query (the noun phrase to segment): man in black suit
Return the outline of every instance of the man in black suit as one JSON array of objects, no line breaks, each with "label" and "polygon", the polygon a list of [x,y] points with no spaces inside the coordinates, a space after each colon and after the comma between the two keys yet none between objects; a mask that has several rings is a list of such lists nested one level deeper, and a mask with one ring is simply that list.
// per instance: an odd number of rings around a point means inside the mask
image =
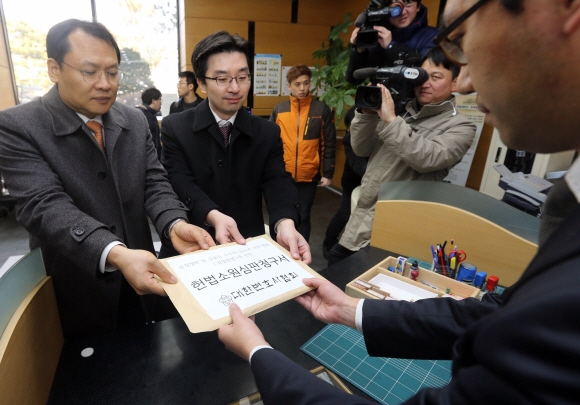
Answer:
[{"label": "man in black suit", "polygon": [[[259,117],[250,115],[243,105],[250,89],[251,77],[249,65],[253,52],[251,44],[237,35],[221,31],[210,35],[199,42],[193,50],[192,63],[201,91],[207,95],[207,99],[195,108],[167,116],[162,123],[163,154],[162,162],[168,172],[169,180],[180,199],[189,209],[188,218],[191,223],[208,227],[218,243],[238,242],[245,243],[245,238],[264,234],[264,221],[262,211],[262,194],[268,207],[270,232],[276,241],[289,250],[293,258],[309,263],[311,259],[310,249],[306,241],[296,230],[299,220],[297,191],[290,174],[286,172],[280,130],[277,125]],[[174,250],[165,245],[160,253],[162,257],[174,255]]]},{"label": "man in black suit", "polygon": [[156,149],[158,158],[161,158],[160,130],[157,115],[161,109],[162,103],[162,94],[156,87],[152,87],[143,91],[141,95],[142,102],[143,103],[136,107],[143,113],[147,120],[151,137]]},{"label": "man in black suit", "polygon": [[[316,289],[296,299],[317,318],[326,322],[346,325],[362,331],[369,355],[408,358],[453,360],[451,383],[444,387],[422,389],[407,404],[486,404],[577,403],[580,396],[580,295],[580,204],[580,164],[577,160],[565,178],[568,188],[577,200],[575,206],[560,225],[546,240],[520,279],[500,296],[487,293],[481,301],[471,298],[458,301],[447,298],[425,299],[413,303],[377,300],[360,300],[349,297],[329,282],[311,279],[304,280],[305,284]],[[511,148],[539,153],[550,153],[580,148],[580,119],[577,110],[580,82],[576,67],[580,64],[580,2],[565,0],[448,0],[443,17],[446,27],[439,35],[437,41],[450,57],[464,66],[458,80],[459,92],[478,91],[478,108],[486,114],[486,122],[498,128],[503,142]],[[219,329],[219,336],[226,346],[244,358],[249,359],[265,404],[369,404],[366,400],[341,393],[308,373],[268,346],[256,325],[234,306],[230,308],[234,324]]]}]

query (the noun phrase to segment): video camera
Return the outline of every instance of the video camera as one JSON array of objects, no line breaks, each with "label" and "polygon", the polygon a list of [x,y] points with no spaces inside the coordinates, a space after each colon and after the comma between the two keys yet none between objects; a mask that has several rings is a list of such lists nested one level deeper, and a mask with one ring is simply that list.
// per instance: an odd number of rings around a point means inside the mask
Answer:
[{"label": "video camera", "polygon": [[378,45],[378,31],[372,28],[375,25],[385,26],[389,17],[397,17],[401,14],[404,7],[403,3],[397,2],[390,4],[390,0],[371,0],[369,5],[357,18],[355,22],[355,26],[361,28],[357,35],[356,46],[358,48],[370,48]]},{"label": "video camera", "polygon": [[398,115],[405,111],[405,107],[408,102],[415,98],[414,89],[426,82],[429,78],[427,71],[419,67],[410,66],[411,58],[397,60],[394,67],[372,67],[360,69],[353,72],[354,78],[360,80],[371,78],[371,82],[372,86],[359,86],[356,91],[355,102],[356,107],[373,109],[376,110],[381,109],[382,99],[381,89],[376,84],[382,84],[390,91],[395,107],[395,113]]}]

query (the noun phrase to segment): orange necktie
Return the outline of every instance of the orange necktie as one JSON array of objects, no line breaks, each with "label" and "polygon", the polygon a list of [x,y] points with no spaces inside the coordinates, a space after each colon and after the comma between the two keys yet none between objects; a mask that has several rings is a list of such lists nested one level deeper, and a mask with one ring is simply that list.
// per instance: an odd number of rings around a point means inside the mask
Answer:
[{"label": "orange necktie", "polygon": [[99,122],[95,121],[88,121],[86,124],[87,126],[94,134],[95,139],[103,151],[105,150],[104,145],[102,131],[102,126]]}]

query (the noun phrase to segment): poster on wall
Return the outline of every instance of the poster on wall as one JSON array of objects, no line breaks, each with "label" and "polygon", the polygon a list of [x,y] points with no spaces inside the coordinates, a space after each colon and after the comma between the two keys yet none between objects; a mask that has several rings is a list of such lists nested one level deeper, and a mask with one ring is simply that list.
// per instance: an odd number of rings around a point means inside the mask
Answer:
[{"label": "poster on wall", "polygon": [[483,127],[485,114],[479,111],[476,102],[477,94],[461,95],[456,95],[456,107],[457,111],[465,116],[476,125],[476,131],[473,143],[461,161],[451,169],[447,177],[444,178],[443,181],[449,183],[465,187],[477,146],[481,133]]},{"label": "poster on wall", "polygon": [[282,54],[256,54],[254,60],[254,94],[257,96],[280,96],[281,80],[281,68]]},{"label": "poster on wall", "polygon": [[[281,95],[285,96],[289,96],[290,94],[290,90],[288,89],[286,76],[288,72],[292,66],[283,66],[282,68],[281,81],[281,89],[282,87]],[[317,94],[316,90],[311,81],[310,92],[313,95],[317,95]],[[313,66],[309,66],[310,70],[314,73],[314,72],[316,68]]]}]

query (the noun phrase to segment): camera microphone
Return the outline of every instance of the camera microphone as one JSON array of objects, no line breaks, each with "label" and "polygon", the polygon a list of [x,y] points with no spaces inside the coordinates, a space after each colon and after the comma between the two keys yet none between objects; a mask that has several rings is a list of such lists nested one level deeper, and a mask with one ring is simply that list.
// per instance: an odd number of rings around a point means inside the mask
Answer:
[{"label": "camera microphone", "polygon": [[365,12],[364,12],[360,14],[359,15],[355,21],[355,27],[359,27],[363,26],[365,22],[367,17]]},{"label": "camera microphone", "polygon": [[370,77],[374,76],[378,68],[363,68],[361,69],[355,70],[353,73],[353,77],[358,80],[363,80]]}]

